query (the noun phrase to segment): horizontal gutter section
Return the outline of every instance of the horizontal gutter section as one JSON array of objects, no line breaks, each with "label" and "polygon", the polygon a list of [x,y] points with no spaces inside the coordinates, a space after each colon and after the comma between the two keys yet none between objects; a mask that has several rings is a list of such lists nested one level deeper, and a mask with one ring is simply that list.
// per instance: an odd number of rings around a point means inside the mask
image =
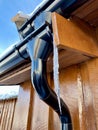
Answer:
[{"label": "horizontal gutter section", "polygon": [[6,54],[0,58],[0,63],[5,59],[15,52],[17,47],[19,49],[23,46],[30,40],[34,37],[42,32],[42,29],[43,31],[46,27],[47,26],[45,22],[43,25],[36,30],[30,34],[24,39],[16,45],[8,52],[6,52]]},{"label": "horizontal gutter section", "polygon": [[[47,0],[43,2],[42,3],[42,4],[37,7],[39,8],[35,8],[37,9],[33,12],[33,14],[30,19],[27,20],[21,27],[18,31],[20,32],[24,30],[27,26],[27,25],[32,23],[39,14],[40,16],[40,12],[41,13],[44,11],[52,12],[57,10],[58,8],[62,8],[62,5],[65,9],[66,8],[78,0],[66,0],[68,1],[62,0]],[[53,7],[52,5],[53,3]],[[50,9],[49,7],[50,5]]]},{"label": "horizontal gutter section", "polygon": [[[39,36],[41,32],[46,29],[47,25],[45,24],[42,25],[42,26],[35,31],[33,32],[29,35],[22,41],[13,48],[12,49],[9,53],[8,51],[7,54],[3,56],[0,60],[0,76],[4,73],[10,70],[23,63],[24,62],[31,62],[30,61],[29,56],[26,49],[26,43],[34,37],[38,35],[39,33]],[[18,48],[19,52],[20,50],[21,56],[17,50]],[[28,61],[26,59],[26,58],[29,59]]]},{"label": "horizontal gutter section", "polygon": [[[10,57],[5,58],[0,64],[0,75],[7,72],[8,71],[12,69],[14,68],[12,67],[16,68],[15,67],[20,65],[21,64],[25,62],[30,62],[30,60],[28,54],[26,50],[26,46],[23,46],[20,50],[21,55],[18,54],[20,53],[16,50],[10,55],[8,56]],[[24,57],[24,58],[21,56],[22,54]]]}]

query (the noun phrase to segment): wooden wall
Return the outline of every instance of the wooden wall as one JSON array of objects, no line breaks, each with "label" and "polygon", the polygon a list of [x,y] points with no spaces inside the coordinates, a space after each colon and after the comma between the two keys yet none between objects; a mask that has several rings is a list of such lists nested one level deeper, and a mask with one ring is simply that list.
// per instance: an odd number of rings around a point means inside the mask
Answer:
[{"label": "wooden wall", "polygon": [[14,113],[15,111],[16,99],[10,99],[8,100],[4,100],[0,101],[0,130],[11,130],[12,126]]},{"label": "wooden wall", "polygon": [[[64,69],[60,70],[60,80],[61,96],[68,106],[71,114],[73,126],[73,130],[98,130],[98,81],[98,67],[97,69],[98,63],[98,59],[94,59],[83,63],[76,65],[71,66]],[[28,80],[21,84],[19,85],[21,85],[18,98],[17,100],[12,123],[12,126],[10,130],[60,130],[60,122],[58,117],[56,113],[52,111],[52,109],[48,107],[45,103],[40,100],[38,96],[34,91],[31,84],[30,80]],[[48,74],[48,80],[51,87],[53,87],[53,83],[52,74]],[[8,130],[4,128],[0,130]],[[12,109],[13,111],[13,106]]]}]

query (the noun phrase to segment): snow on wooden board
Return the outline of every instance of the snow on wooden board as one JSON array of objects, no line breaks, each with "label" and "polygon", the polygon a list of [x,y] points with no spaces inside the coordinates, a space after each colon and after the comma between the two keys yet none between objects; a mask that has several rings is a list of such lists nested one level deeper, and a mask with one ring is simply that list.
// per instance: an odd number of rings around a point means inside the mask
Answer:
[{"label": "snow on wooden board", "polygon": [[10,99],[17,98],[19,93],[19,85],[12,85],[10,86],[0,86],[0,100]]}]

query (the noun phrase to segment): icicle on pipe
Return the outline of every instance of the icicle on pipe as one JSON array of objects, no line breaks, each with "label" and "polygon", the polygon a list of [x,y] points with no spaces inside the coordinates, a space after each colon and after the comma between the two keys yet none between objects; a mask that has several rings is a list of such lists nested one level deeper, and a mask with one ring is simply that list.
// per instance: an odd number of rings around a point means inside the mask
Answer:
[{"label": "icicle on pipe", "polygon": [[62,114],[61,106],[60,97],[60,89],[59,76],[59,67],[58,54],[58,49],[55,43],[53,43],[53,71],[54,83],[55,91],[57,96],[59,108],[60,110],[60,114]]}]

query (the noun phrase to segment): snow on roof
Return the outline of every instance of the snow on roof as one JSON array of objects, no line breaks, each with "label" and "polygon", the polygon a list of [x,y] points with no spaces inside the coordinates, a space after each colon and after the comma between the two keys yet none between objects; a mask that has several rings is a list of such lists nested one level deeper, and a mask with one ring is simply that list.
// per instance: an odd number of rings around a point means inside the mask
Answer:
[{"label": "snow on roof", "polygon": [[0,86],[0,100],[11,99],[17,98],[19,93],[19,85],[12,85],[10,86]]}]

